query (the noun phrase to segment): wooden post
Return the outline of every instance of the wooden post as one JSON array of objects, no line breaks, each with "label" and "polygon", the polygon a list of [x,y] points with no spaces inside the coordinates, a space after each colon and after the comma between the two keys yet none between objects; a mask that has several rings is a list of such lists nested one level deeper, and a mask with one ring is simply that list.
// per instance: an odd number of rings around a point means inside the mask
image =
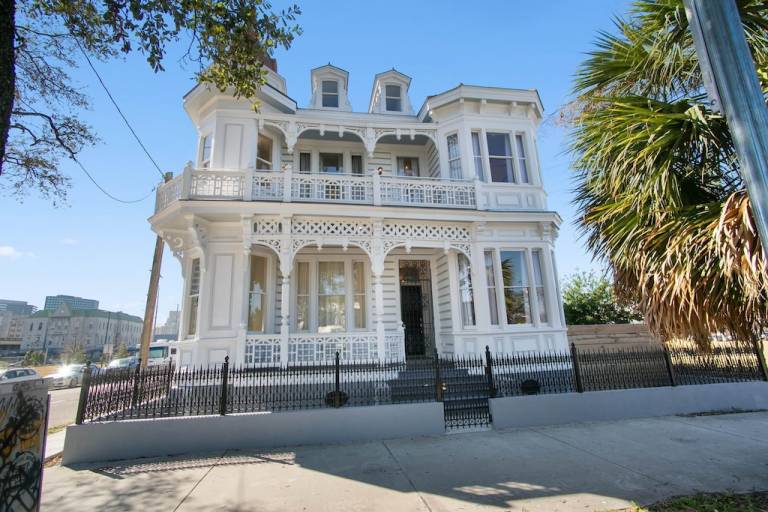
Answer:
[{"label": "wooden post", "polygon": [[[156,240],[147,298],[140,345],[140,362],[142,367],[146,367],[149,357],[149,348],[153,333],[155,308],[157,301],[157,296],[164,246],[163,239],[158,235]],[[173,173],[165,173],[164,178],[165,183],[169,182],[173,177]]]}]

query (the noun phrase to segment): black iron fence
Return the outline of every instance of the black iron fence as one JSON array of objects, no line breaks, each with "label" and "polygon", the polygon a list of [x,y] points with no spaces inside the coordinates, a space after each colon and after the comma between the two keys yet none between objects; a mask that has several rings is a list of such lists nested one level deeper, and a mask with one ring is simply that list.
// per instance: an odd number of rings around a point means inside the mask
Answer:
[{"label": "black iron fence", "polygon": [[95,371],[88,367],[83,381],[76,422],[240,413],[438,401],[444,404],[446,424],[449,428],[483,425],[491,422],[487,399],[499,396],[511,396],[761,380],[768,380],[764,361],[756,350],[740,346],[718,347],[707,354],[687,345],[669,348],[655,347],[615,350],[584,350],[571,345],[570,352],[545,352],[492,355],[487,347],[484,358],[473,356],[436,356],[419,360],[343,362],[338,357],[330,363],[292,363],[285,367],[230,366],[228,360],[221,366],[180,369],[171,366]]}]

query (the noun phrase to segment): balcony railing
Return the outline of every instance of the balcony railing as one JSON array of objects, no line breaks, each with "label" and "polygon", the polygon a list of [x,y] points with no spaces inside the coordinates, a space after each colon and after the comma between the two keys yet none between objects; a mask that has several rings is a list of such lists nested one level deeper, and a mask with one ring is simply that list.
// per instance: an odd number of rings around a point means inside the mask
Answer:
[{"label": "balcony railing", "polygon": [[[250,170],[236,171],[186,168],[183,173],[157,189],[155,214],[162,211],[174,202],[181,199],[204,200],[310,202],[441,208],[483,209],[480,204],[485,184],[479,181],[438,179],[417,177],[383,176],[374,171],[367,174],[317,173],[298,173],[290,170],[280,171],[258,171]],[[512,185],[513,192],[522,198],[522,193],[532,198],[527,203],[540,203],[533,208],[542,208],[544,192],[538,187]],[[517,201],[523,208],[523,199]]]}]

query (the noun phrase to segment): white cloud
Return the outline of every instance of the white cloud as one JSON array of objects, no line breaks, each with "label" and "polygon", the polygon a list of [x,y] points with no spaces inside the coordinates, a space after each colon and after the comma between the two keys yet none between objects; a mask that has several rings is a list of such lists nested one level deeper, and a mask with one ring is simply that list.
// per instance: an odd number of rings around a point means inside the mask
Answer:
[{"label": "white cloud", "polygon": [[78,244],[78,241],[75,239],[67,237],[68,238],[61,239],[60,242],[62,245],[73,246]]},{"label": "white cloud", "polygon": [[15,247],[7,245],[0,245],[0,257],[4,257],[12,259],[17,259],[23,257],[32,257],[35,255],[30,252],[23,252],[16,249]]}]

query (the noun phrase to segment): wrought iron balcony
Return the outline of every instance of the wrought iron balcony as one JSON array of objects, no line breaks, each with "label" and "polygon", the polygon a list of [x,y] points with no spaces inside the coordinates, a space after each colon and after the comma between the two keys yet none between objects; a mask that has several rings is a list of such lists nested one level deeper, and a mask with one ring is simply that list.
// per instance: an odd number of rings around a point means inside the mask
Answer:
[{"label": "wrought iron balcony", "polygon": [[[437,208],[484,209],[490,195],[498,194],[499,184],[488,184],[478,181],[380,175],[375,171],[364,174],[318,173],[298,173],[290,170],[274,171],[193,169],[188,167],[180,174],[157,189],[155,213],[159,213],[177,200],[275,201],[290,202],[311,202],[356,204],[376,206],[403,206]],[[512,208],[543,209],[544,193],[540,187],[522,186],[502,184],[503,189],[515,188],[514,194],[520,198]]]}]

